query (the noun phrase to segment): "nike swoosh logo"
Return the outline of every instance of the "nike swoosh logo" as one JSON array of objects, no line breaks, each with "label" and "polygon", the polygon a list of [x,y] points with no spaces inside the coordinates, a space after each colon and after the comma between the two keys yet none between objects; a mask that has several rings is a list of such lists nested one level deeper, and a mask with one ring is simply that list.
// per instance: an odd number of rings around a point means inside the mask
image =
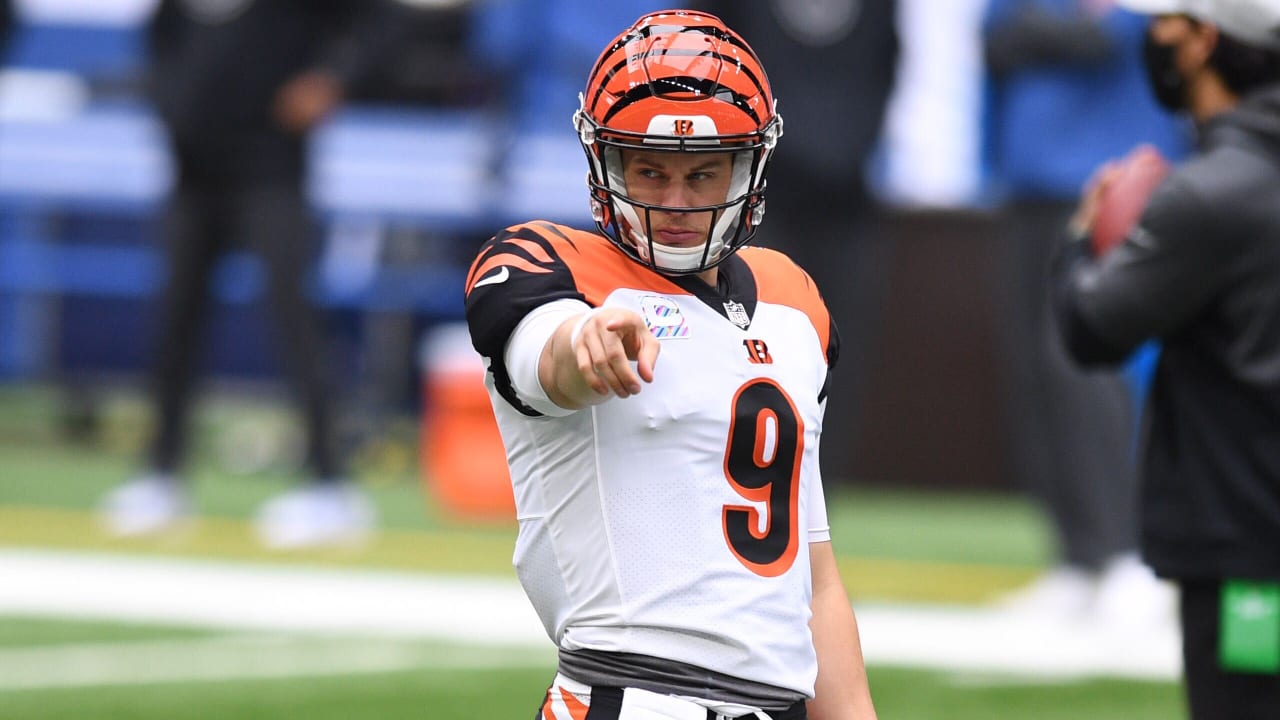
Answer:
[{"label": "nike swoosh logo", "polygon": [[498,272],[477,281],[473,284],[473,289],[487,285],[494,285],[502,283],[508,279],[510,274],[507,266],[501,266]]}]

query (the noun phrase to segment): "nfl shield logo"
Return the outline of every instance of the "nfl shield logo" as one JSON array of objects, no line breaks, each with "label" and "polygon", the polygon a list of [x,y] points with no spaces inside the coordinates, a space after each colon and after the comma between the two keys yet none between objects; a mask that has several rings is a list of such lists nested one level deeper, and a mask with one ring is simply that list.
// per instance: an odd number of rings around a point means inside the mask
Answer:
[{"label": "nfl shield logo", "polygon": [[737,326],[741,329],[745,329],[750,323],[750,319],[746,312],[745,306],[735,301],[731,300],[723,303],[728,320]]}]

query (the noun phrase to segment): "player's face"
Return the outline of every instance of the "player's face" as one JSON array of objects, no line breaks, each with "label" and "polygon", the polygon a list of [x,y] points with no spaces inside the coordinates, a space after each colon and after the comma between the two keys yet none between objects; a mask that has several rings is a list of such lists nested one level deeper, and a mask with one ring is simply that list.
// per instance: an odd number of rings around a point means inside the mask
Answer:
[{"label": "player's face", "polygon": [[[643,204],[679,208],[690,208],[721,204],[726,201],[732,176],[733,158],[731,153],[707,153],[657,152],[629,150],[623,152],[623,169],[628,196],[632,199]],[[644,233],[658,243],[676,247],[693,247],[706,242],[712,225],[721,212],[666,212],[655,210],[648,213],[639,208],[639,217],[650,226],[643,228]]]}]

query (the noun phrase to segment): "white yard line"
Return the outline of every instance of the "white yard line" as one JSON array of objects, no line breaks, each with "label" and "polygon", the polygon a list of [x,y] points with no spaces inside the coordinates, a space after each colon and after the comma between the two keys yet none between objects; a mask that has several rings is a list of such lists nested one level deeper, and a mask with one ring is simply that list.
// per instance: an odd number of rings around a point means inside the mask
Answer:
[{"label": "white yard line", "polygon": [[154,641],[59,645],[19,648],[0,648],[0,691],[256,679],[377,673],[413,670],[459,670],[510,667],[554,667],[554,653],[548,650],[501,651],[493,648],[450,648],[447,653],[418,644],[383,640],[291,638],[256,635]]},{"label": "white yard line", "polygon": [[1170,681],[1181,677],[1180,638],[1174,623],[1158,623],[1132,628],[1107,627],[1082,621],[1057,623],[1012,615],[995,609],[967,608],[873,606],[857,610],[864,655],[871,664],[959,671],[976,676],[1023,676],[1064,680],[1106,677]]},{"label": "white yard line", "polygon": [[404,573],[336,570],[29,550],[0,551],[0,613],[41,615],[282,632],[352,633],[402,638],[427,638],[490,645],[543,646],[550,642],[517,584],[497,579],[447,578]]},{"label": "white yard line", "polygon": [[[0,550],[0,615],[22,615],[190,625],[244,631],[439,640],[479,646],[548,649],[550,642],[516,582],[510,580],[449,578],[420,574],[307,568],[25,550]],[[1065,679],[1096,677],[1173,680],[1181,673],[1177,629],[1168,624],[1119,632],[1081,624],[1039,623],[983,608],[859,605],[857,609],[865,657],[871,665],[923,668],[970,674]],[[403,661],[399,648],[373,646],[371,663]]]}]

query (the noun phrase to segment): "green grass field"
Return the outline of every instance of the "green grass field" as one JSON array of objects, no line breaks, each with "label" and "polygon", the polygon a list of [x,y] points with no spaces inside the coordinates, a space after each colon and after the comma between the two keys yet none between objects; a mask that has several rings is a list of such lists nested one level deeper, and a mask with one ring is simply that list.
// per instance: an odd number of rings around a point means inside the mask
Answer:
[{"label": "green grass field", "polygon": [[[353,638],[246,637],[207,629],[0,615],[0,720],[98,719],[336,718],[531,718],[554,665],[550,653]],[[447,517],[423,494],[415,465],[411,426],[382,446],[357,455],[357,476],[377,502],[384,530],[361,551],[269,554],[258,547],[245,520],[260,501],[300,480],[286,461],[248,471],[227,464],[217,440],[241,427],[282,427],[288,420],[271,401],[219,398],[201,407],[192,477],[201,520],[182,535],[143,541],[109,539],[98,530],[92,510],[100,495],[133,472],[147,421],[135,394],[106,397],[103,423],[87,437],[71,443],[58,430],[57,396],[46,388],[0,387],[0,549],[40,548],[276,564],[509,577],[514,525]],[[1018,497],[840,488],[828,493],[834,539],[847,585],[858,602],[982,603],[1034,576],[1050,555],[1046,529],[1035,511]],[[1174,683],[1099,680],[1062,682],[872,666],[871,680],[881,717],[911,720],[928,718],[1049,720],[1083,718],[1140,720],[1182,717],[1181,693]],[[264,649],[251,653],[266,668],[257,676],[251,663],[222,675],[218,664],[245,642]],[[174,667],[207,668],[200,680],[165,674]],[[135,677],[120,669],[133,663],[142,668]],[[154,663],[159,674],[148,681],[147,663]]]},{"label": "green grass field", "polygon": [[[532,717],[553,668],[550,658],[513,668],[509,654],[499,650],[469,651],[464,660],[451,667],[450,659],[458,659],[457,648],[406,644],[423,659],[421,665],[385,672],[356,672],[297,677],[162,682],[16,690],[0,688],[0,718],[19,720],[59,720],[67,718],[109,718],[113,720],[211,720],[215,718],[342,720],[373,718],[380,720],[460,720]],[[1104,681],[1040,684],[998,678],[872,667],[869,674],[880,717],[902,720],[1019,718],[1025,720],[1166,720],[1180,716],[1182,703],[1175,687],[1169,684]],[[0,620],[0,664],[14,648],[54,648],[91,642],[104,654],[115,644],[123,658],[132,643],[169,637],[187,640],[200,635],[197,631],[121,625]],[[197,653],[185,661],[199,664]]]}]

